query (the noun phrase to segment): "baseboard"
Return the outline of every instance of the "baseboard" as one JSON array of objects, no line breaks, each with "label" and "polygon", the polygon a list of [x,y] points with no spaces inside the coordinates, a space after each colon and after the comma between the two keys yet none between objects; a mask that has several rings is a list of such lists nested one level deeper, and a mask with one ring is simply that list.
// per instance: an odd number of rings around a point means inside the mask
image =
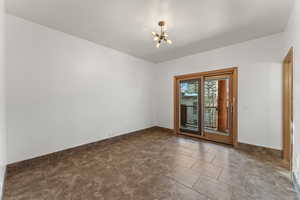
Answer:
[{"label": "baseboard", "polygon": [[108,138],[90,143],[85,144],[81,145],[55,152],[43,155],[28,159],[8,164],[6,169],[10,172],[18,169],[34,164],[32,163],[37,163],[42,162],[50,158],[53,158],[61,156],[62,154],[67,153],[73,151],[78,151],[84,149],[90,148],[91,146],[96,145],[100,143],[112,143],[130,135],[134,135],[157,129],[159,127],[154,126],[152,127],[146,128],[131,132]]},{"label": "baseboard", "polygon": [[297,180],[294,171],[292,174],[292,179],[295,189],[297,193],[298,199],[300,200],[300,186]]},{"label": "baseboard", "polygon": [[[265,153],[281,159],[282,157],[282,151],[280,150],[264,147],[250,144],[242,143],[237,143],[239,144],[235,147],[237,148],[248,151],[252,151],[265,152]],[[173,129],[157,126],[152,127],[155,128],[165,131],[169,132],[174,133],[174,129]]]},{"label": "baseboard", "polygon": [[154,126],[153,128],[157,129],[168,132],[173,133],[174,133],[174,129],[167,128],[158,126]]},{"label": "baseboard", "polygon": [[274,156],[281,159],[282,157],[282,151],[280,150],[270,148],[266,147],[258,146],[250,144],[242,143],[238,143],[237,147],[235,147],[246,151],[252,151],[263,152],[270,155]]},{"label": "baseboard", "polygon": [[[264,147],[250,144],[242,143],[238,143],[236,147],[237,148],[247,151],[252,151],[263,152],[265,153],[281,159],[282,157],[282,151],[280,150]],[[173,129],[157,126],[152,127],[155,128],[172,133],[174,133],[174,129]]]},{"label": "baseboard", "polygon": [[[121,135],[113,137],[82,145],[70,148],[55,152],[47,154],[33,158],[13,163],[7,165],[7,170],[12,171],[15,169],[22,168],[22,167],[30,165],[36,162],[42,162],[51,157],[51,158],[59,156],[64,153],[72,151],[77,151],[81,149],[85,149],[103,142],[113,142],[121,139],[130,135],[134,135],[136,134],[143,133],[146,131],[156,130],[160,130],[165,132],[174,133],[174,129],[167,128],[158,126],[154,126],[152,127],[151,127],[135,131],[129,133],[125,133]],[[262,152],[268,154],[275,156],[273,157],[281,158],[282,154],[282,152],[283,151],[270,148],[263,147],[249,144],[242,143],[238,143],[237,148],[247,151],[253,151]]]}]

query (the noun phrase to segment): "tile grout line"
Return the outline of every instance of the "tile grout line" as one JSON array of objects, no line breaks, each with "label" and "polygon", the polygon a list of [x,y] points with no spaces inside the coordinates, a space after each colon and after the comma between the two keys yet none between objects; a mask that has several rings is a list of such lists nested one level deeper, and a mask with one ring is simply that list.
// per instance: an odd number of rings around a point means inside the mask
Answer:
[{"label": "tile grout line", "polygon": [[[193,162],[190,162],[192,160],[188,160],[192,157],[190,157],[188,156],[183,154],[182,156],[185,158],[189,158],[189,159],[185,160],[183,159],[181,160],[180,158],[182,164],[184,163],[190,164],[189,165],[182,166],[185,167],[187,169],[191,170],[191,172],[193,171],[197,172],[194,174],[192,173],[188,175],[193,175],[190,177],[193,177],[191,184],[188,183],[190,183],[189,179],[188,181],[185,181],[185,179],[176,178],[177,177],[176,176],[168,176],[168,173],[165,172],[170,171],[170,169],[172,169],[176,168],[176,164],[175,166],[173,162],[172,164],[163,171],[159,170],[159,172],[158,177],[159,175],[159,174],[164,177],[170,180],[172,180],[176,183],[178,184],[177,189],[175,190],[177,193],[180,192],[180,185],[185,188],[189,189],[191,192],[193,191],[199,194],[204,196],[205,197],[209,198],[206,194],[211,194],[206,192],[201,189],[201,185],[204,184],[205,184],[205,178],[202,184],[201,178],[202,177],[207,177],[207,176],[206,175],[201,175],[201,173],[200,174],[201,176],[198,177],[199,174],[196,169],[200,169],[200,166],[195,169],[196,170],[192,169],[194,165],[198,163],[198,161],[201,165],[201,163],[211,165],[211,169],[214,169],[214,167],[217,167],[221,169],[218,169],[218,173],[219,173],[217,177],[215,178],[213,178],[209,176],[208,177],[209,178],[214,180],[215,181],[220,181],[220,182],[221,184],[222,180],[221,181],[219,179],[221,175],[225,170],[226,173],[226,168],[224,168],[225,165],[222,167],[216,165],[211,162],[218,161],[219,163],[221,157],[214,155],[213,156],[211,160],[210,158],[210,162],[206,162],[205,160],[197,159],[197,157],[195,157],[193,158]],[[159,146],[163,146],[167,145],[171,143],[173,143],[173,139],[172,141],[167,141],[167,140],[158,145],[155,145],[154,144],[156,143],[156,137],[147,138],[149,137],[147,136],[146,138],[144,137],[139,138],[139,140],[146,140],[145,143],[135,143],[135,142],[132,144],[138,148],[134,148],[133,151],[140,152],[140,148],[141,149],[143,150],[144,146],[149,146],[153,145],[155,146],[154,147],[154,149],[157,148],[159,148]],[[158,157],[155,156],[158,154],[154,153],[156,154],[150,154],[149,153],[150,157],[148,158],[156,160],[159,161],[154,163],[154,164],[158,164],[159,162],[163,161],[163,160]],[[118,173],[123,174],[119,170],[121,169],[115,169],[115,167],[117,167],[119,162],[112,162],[111,165],[115,170],[119,171]],[[153,148],[148,149],[148,147],[145,151],[145,153],[146,153],[153,150]],[[130,139],[129,142],[123,143],[126,144],[127,146],[129,145],[133,145],[130,143]],[[174,155],[177,156],[174,154],[173,156],[173,152],[174,153],[172,150],[172,155],[169,156],[172,158],[174,158]],[[135,157],[134,156],[133,159],[137,158],[139,161],[140,157]],[[117,159],[119,156],[119,154],[117,154],[116,157]],[[229,194],[233,195],[233,191],[229,191],[232,192]],[[212,153],[213,151],[211,152],[207,152],[207,154]],[[126,148],[126,146],[122,146],[122,148]],[[114,151],[113,150],[112,155],[116,152]],[[144,176],[143,174],[147,175],[145,174],[147,173],[142,173],[142,176]],[[118,147],[117,149],[114,149],[118,151],[119,151]],[[106,150],[104,150],[109,152],[109,149]],[[140,154],[143,155],[149,155],[147,154]],[[194,148],[194,151],[196,151],[196,148]],[[78,168],[77,164],[75,167]],[[159,152],[158,156],[161,154]],[[154,155],[154,157],[153,157],[150,155]],[[143,159],[143,157],[141,161],[145,160]],[[152,171],[149,172],[152,174]],[[114,145],[116,144],[118,143],[114,143]],[[139,144],[143,144],[143,146],[141,145]],[[139,163],[141,162],[137,162],[137,164]],[[195,190],[198,189],[199,191]],[[214,196],[213,194],[210,195]],[[128,152],[131,153],[131,152],[132,151]],[[132,158],[133,157],[129,157],[130,158]],[[188,162],[184,162],[187,161],[189,161]],[[166,163],[167,165],[169,164],[167,163]],[[82,164],[78,165],[81,166],[81,165]],[[144,170],[140,171],[143,172],[143,171]],[[191,164],[188,163],[193,163]],[[181,164],[177,165],[178,166]],[[134,165],[137,166],[139,165]],[[184,170],[183,172],[185,173]],[[200,186],[199,188],[197,187]],[[135,141],[134,139],[133,141]],[[178,150],[180,150],[179,148]],[[160,152],[162,151],[158,151]],[[140,155],[139,153],[138,155]],[[218,153],[217,155],[219,155]],[[156,159],[158,158],[160,159]],[[151,164],[150,166],[152,166]],[[162,166],[164,166],[163,164]],[[217,174],[216,172],[215,174]],[[205,194],[203,194],[204,192]],[[163,151],[164,153],[164,150]],[[126,154],[127,156],[127,153]],[[273,169],[273,166],[272,167]],[[202,192],[199,192],[200,191]]]},{"label": "tile grout line", "polygon": [[213,163],[217,156],[215,153],[213,158],[209,163],[213,164]]},{"label": "tile grout line", "polygon": [[182,183],[171,177],[170,177],[163,175],[167,178],[170,179],[183,186],[184,187],[185,187],[192,190],[193,191],[208,198],[211,198],[205,194],[198,191],[193,188],[193,187],[197,182],[200,178],[200,176],[195,183],[194,183],[192,187],[186,185]]},{"label": "tile grout line", "polygon": [[220,178],[224,170],[223,166],[220,171],[218,177],[217,175],[217,180],[220,181]]}]

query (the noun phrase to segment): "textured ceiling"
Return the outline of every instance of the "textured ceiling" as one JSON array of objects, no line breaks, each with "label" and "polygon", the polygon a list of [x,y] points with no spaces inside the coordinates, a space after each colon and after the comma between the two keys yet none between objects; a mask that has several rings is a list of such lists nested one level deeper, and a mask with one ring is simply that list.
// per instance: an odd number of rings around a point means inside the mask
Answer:
[{"label": "textured ceiling", "polygon": [[[126,53],[155,63],[169,60],[204,51],[221,47],[264,36],[284,31],[288,19],[290,10],[294,0],[180,0],[6,0],[6,6],[7,12],[14,15],[49,27]],[[173,40],[173,45],[164,45],[159,49],[156,48],[151,35],[151,31],[158,31],[157,21],[164,20],[168,23],[168,30],[169,38]]]}]

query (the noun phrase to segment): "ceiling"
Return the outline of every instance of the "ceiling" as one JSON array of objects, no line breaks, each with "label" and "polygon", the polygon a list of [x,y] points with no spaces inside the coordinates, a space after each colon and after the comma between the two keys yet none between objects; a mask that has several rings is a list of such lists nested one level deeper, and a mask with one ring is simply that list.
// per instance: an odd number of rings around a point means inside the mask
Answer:
[{"label": "ceiling", "polygon": [[[155,63],[161,62],[237,43],[283,31],[287,23],[294,0],[6,0],[6,12],[49,27],[129,54]],[[157,49],[152,39],[151,32],[160,30],[156,23],[160,20],[166,20],[169,37],[174,43],[171,45],[162,45],[162,48]]]}]

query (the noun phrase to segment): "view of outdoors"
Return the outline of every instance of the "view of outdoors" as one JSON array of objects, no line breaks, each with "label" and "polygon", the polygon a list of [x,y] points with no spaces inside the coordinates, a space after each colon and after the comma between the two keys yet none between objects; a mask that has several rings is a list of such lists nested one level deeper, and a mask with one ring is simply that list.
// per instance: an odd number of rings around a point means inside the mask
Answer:
[{"label": "view of outdoors", "polygon": [[189,81],[184,81],[180,83],[181,96],[180,101],[181,108],[180,109],[181,128],[186,130],[195,131],[199,131],[198,123],[199,117],[198,100],[199,94],[198,96],[199,90],[199,80],[187,80]]},{"label": "view of outdoors", "polygon": [[217,114],[218,100],[217,102],[218,96],[218,81],[216,80],[206,80],[204,83],[205,87],[204,92],[205,99],[204,97],[204,108],[205,106],[204,113],[204,127],[208,129],[216,129],[217,127]]},{"label": "view of outdoors", "polygon": [[[229,79],[224,78],[222,79],[206,79],[204,82],[204,117],[203,122],[204,130],[219,134],[228,134],[229,130],[228,116],[229,98]],[[180,119],[181,129],[197,132],[199,132],[199,92],[200,80],[186,80],[181,82],[180,83],[180,89],[181,93],[180,98]]]},{"label": "view of outdoors", "polygon": [[210,132],[212,131],[217,134],[223,134],[227,135],[229,132],[229,109],[229,78],[224,78],[222,79],[208,79],[204,81],[204,129]]}]

